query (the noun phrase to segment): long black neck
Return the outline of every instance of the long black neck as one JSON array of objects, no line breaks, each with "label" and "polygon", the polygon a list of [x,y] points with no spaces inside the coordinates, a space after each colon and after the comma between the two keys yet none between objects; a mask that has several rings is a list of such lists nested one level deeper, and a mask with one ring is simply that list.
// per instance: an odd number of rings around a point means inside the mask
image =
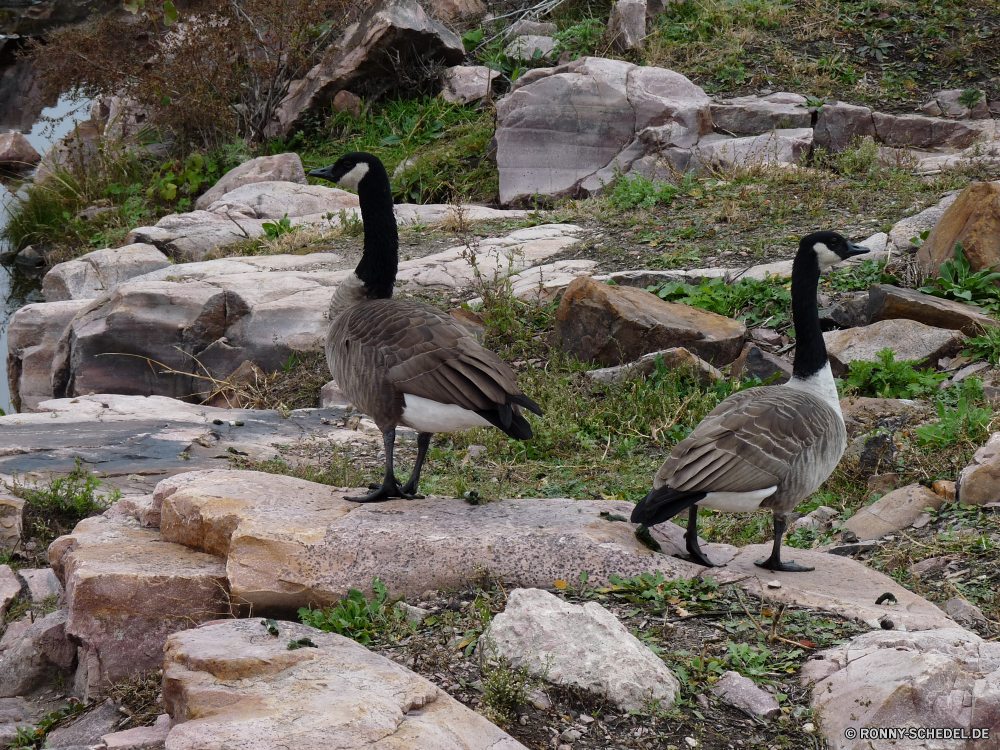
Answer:
[{"label": "long black neck", "polygon": [[828,356],[820,325],[817,297],[817,291],[820,275],[817,259],[812,249],[805,249],[801,247],[793,262],[791,290],[793,322],[796,334],[796,351],[793,368],[793,377],[801,379],[814,375],[828,364]]},{"label": "long black neck", "polygon": [[398,267],[398,232],[394,213],[391,188],[388,176],[381,164],[372,164],[359,185],[358,195],[364,228],[364,252],[355,272],[364,283],[370,298],[391,298]]}]

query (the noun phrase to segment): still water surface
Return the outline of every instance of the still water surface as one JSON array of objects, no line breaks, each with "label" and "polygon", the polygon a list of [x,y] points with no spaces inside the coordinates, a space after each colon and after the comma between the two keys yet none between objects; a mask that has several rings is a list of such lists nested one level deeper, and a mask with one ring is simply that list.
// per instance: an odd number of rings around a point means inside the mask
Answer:
[{"label": "still water surface", "polygon": [[[0,266],[0,357],[4,363],[4,375],[0,380],[0,406],[6,414],[12,412],[8,382],[6,377],[7,327],[13,314],[26,304],[43,301],[41,294],[41,279],[26,276],[13,266]],[[44,154],[51,144],[68,133],[75,125],[76,121],[86,119],[89,113],[83,103],[65,95],[52,107],[45,108],[31,128],[23,131],[25,137],[40,154]],[[6,224],[12,203],[16,202],[17,183],[0,184],[0,229]],[[9,249],[0,239],[0,252],[5,252]],[[0,125],[0,133],[7,132],[8,128]]]}]

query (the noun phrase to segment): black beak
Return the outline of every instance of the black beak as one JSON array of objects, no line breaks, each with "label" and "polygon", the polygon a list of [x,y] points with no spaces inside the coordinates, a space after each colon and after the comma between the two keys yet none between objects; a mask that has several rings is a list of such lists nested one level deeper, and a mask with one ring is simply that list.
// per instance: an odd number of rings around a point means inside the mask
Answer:
[{"label": "black beak", "polygon": [[308,174],[308,176],[321,178],[331,182],[337,182],[333,175],[333,166],[329,166],[323,168],[311,170]]},{"label": "black beak", "polygon": [[847,257],[851,257],[859,255],[868,253],[870,249],[863,246],[848,241],[848,253]]}]

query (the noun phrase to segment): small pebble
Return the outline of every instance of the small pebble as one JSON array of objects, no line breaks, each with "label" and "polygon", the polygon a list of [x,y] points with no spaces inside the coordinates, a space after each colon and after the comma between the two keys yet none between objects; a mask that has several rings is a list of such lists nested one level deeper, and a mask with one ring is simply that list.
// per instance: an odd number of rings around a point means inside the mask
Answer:
[{"label": "small pebble", "polygon": [[582,736],[581,732],[575,729],[568,729],[561,733],[559,738],[565,742],[571,743],[577,741]]},{"label": "small pebble", "polygon": [[802,727],[803,731],[810,734],[814,733],[816,728],[814,724],[810,722],[806,722]]},{"label": "small pebble", "polygon": [[528,722],[528,717],[525,715],[521,715],[519,719],[519,724],[522,726],[526,726]]},{"label": "small pebble", "polygon": [[780,581],[776,580],[772,580],[767,583],[768,588],[776,589],[780,589],[782,585]]},{"label": "small pebble", "polygon": [[579,717],[580,722],[585,725],[592,723],[595,719],[591,716],[582,713]]},{"label": "small pebble", "polygon": [[557,749],[558,750],[572,750],[572,746],[568,744],[560,744]]},{"label": "small pebble", "polygon": [[685,737],[685,742],[689,747],[694,748],[698,746],[699,744],[698,740],[692,737]]},{"label": "small pebble", "polygon": [[706,695],[702,694],[698,694],[696,698],[697,701],[702,708],[707,709],[709,708],[709,701]]}]

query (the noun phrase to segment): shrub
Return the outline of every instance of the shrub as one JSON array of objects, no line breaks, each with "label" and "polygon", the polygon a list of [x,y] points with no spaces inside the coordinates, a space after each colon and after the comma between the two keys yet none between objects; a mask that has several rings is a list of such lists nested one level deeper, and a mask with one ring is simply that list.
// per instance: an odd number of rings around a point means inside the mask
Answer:
[{"label": "shrub", "polygon": [[961,243],[956,243],[954,250],[954,259],[949,259],[940,265],[940,277],[928,280],[929,284],[922,287],[918,290],[939,297],[977,304],[983,311],[992,313],[1000,310],[1000,289],[996,283],[1000,278],[1000,273],[994,271],[995,266],[972,273],[970,264],[964,254]]},{"label": "shrub", "polygon": [[890,347],[878,352],[878,362],[868,362],[857,360],[851,362],[845,384],[858,390],[859,395],[886,398],[917,398],[935,393],[940,383],[948,379],[947,375],[929,370],[916,370],[912,361],[895,362],[895,353]]},{"label": "shrub", "polygon": [[638,207],[649,208],[660,204],[669,206],[680,191],[677,187],[669,183],[661,181],[652,181],[640,174],[635,173],[617,180],[609,197],[611,204],[620,209],[630,209]]},{"label": "shrub", "polygon": [[666,282],[648,289],[666,301],[674,301],[697,307],[728,317],[738,318],[750,326],[779,327],[790,320],[791,296],[786,280],[769,278],[765,280],[744,279],[729,285],[723,278],[707,279],[697,286],[678,282]]}]

